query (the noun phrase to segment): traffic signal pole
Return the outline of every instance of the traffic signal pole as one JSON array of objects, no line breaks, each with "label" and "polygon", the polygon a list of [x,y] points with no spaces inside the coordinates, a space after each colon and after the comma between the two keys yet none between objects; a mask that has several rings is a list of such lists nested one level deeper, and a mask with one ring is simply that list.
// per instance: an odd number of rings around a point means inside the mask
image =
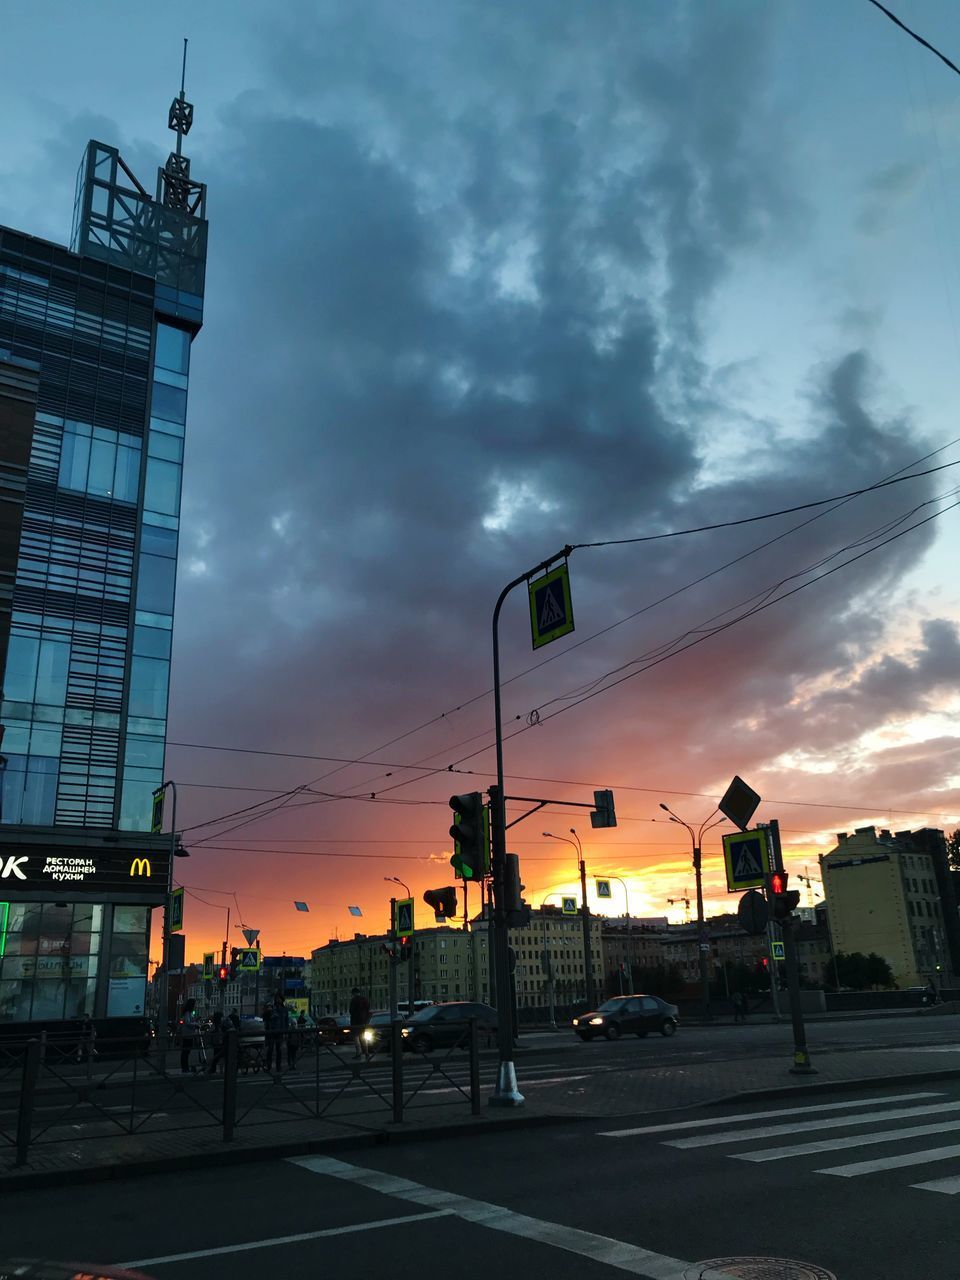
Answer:
[{"label": "traffic signal pole", "polygon": [[[794,1061],[789,1070],[791,1074],[817,1074],[816,1069],[812,1067],[806,1041],[804,1020],[800,994],[798,957],[794,932],[796,919],[791,913],[780,920],[794,1040]],[[778,820],[772,819],[769,824],[774,866],[777,872],[783,875],[783,863]],[[771,981],[775,981],[774,973]]]},{"label": "traffic signal pole", "polygon": [[579,866],[582,896],[582,922],[584,957],[585,995],[588,1008],[594,1008],[596,1003],[593,965],[591,943],[591,915],[587,899],[586,876],[586,866],[581,853],[579,860]]}]

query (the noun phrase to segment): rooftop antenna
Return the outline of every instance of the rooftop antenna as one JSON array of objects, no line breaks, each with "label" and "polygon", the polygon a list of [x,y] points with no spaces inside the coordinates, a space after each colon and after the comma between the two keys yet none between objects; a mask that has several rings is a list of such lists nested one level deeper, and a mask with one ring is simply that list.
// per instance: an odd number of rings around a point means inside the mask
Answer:
[{"label": "rooftop antenna", "polygon": [[190,181],[190,160],[182,154],[182,138],[189,132],[193,122],[193,104],[185,99],[185,75],[188,39],[184,36],[180,92],[170,106],[168,117],[168,128],[177,134],[175,150],[170,155],[162,172],[163,184],[163,202],[166,207],[192,212],[196,211],[191,207],[191,197],[198,189],[198,185]]}]

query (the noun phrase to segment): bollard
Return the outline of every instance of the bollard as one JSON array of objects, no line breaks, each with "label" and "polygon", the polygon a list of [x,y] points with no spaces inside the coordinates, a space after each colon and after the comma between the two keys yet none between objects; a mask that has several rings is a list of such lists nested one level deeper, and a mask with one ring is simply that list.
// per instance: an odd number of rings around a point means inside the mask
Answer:
[{"label": "bollard", "polygon": [[403,1069],[401,1028],[402,1024],[399,1019],[394,1019],[390,1025],[391,1063],[392,1079],[393,1119],[394,1123],[401,1123],[403,1119],[404,1102],[403,1093]]},{"label": "bollard", "polygon": [[32,1039],[26,1045],[21,1082],[17,1131],[17,1148],[16,1167],[26,1165],[31,1136],[35,1093],[40,1070],[42,1046],[40,1040]]},{"label": "bollard", "polygon": [[223,1142],[233,1141],[236,1119],[239,1049],[239,1032],[231,1024],[225,1032],[224,1049]]},{"label": "bollard", "polygon": [[471,1111],[473,1115],[481,1115],[480,1078],[479,1049],[479,1029],[477,1019],[473,1016],[469,1021],[469,1062]]}]

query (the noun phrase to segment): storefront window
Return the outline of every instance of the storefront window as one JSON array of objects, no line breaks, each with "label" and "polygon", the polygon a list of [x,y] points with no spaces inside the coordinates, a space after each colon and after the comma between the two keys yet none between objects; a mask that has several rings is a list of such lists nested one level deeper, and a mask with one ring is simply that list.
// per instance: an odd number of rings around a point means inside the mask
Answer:
[{"label": "storefront window", "polygon": [[94,1012],[103,908],[100,904],[11,903],[9,908],[3,957],[0,961],[0,1022],[59,1020]]}]

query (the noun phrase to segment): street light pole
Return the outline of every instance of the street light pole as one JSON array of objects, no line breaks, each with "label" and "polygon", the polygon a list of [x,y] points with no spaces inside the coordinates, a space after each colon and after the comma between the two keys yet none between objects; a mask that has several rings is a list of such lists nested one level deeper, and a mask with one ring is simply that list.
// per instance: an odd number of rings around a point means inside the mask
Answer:
[{"label": "street light pole", "polygon": [[170,831],[170,842],[162,940],[162,965],[158,996],[158,1044],[160,1061],[164,1070],[166,1066],[166,1053],[169,1036],[169,982],[171,905],[173,886],[173,869],[175,856],[189,856],[186,851],[177,849],[177,831],[176,816],[177,796],[175,783],[168,779],[154,792],[155,796],[169,789],[172,796]]},{"label": "street light pole", "polygon": [[580,879],[582,905],[581,912],[583,935],[585,990],[585,998],[589,1008],[594,1007],[594,980],[591,945],[590,914],[587,900],[586,881],[586,871],[580,839],[575,829],[570,827],[570,833],[574,836],[574,840],[545,831],[541,833],[546,837],[556,839],[572,845],[577,851],[578,874]]},{"label": "street light pole", "polygon": [[706,1020],[711,1018],[709,987],[709,973],[706,946],[702,880],[702,857],[701,848],[703,836],[707,830],[725,821],[724,816],[714,823],[710,821],[718,810],[714,809],[701,825],[698,831],[678,816],[664,803],[660,801],[660,808],[670,815],[670,820],[684,827],[691,837],[697,901],[697,939],[699,970],[703,1014]]}]

